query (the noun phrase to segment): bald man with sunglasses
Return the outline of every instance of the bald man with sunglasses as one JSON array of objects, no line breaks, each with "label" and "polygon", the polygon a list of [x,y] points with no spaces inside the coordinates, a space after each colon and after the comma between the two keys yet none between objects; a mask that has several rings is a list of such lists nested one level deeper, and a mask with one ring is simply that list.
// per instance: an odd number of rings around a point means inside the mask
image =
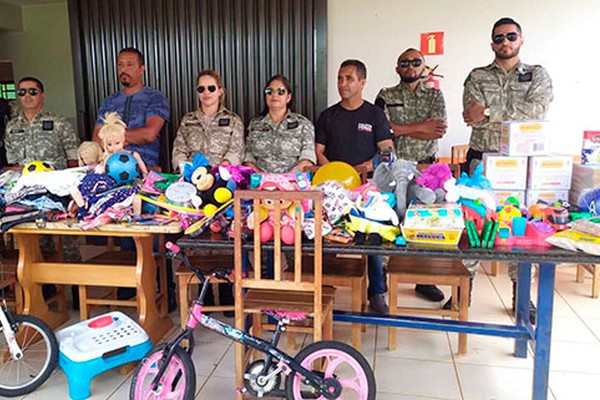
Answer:
[{"label": "bald man with sunglasses", "polygon": [[[528,65],[521,62],[519,53],[524,41],[520,24],[511,18],[498,19],[492,28],[491,47],[495,54],[495,59],[490,65],[472,70],[464,83],[463,104],[464,108],[463,117],[466,124],[472,128],[468,154],[464,169],[471,172],[486,152],[496,152],[500,150],[501,127],[503,121],[536,120],[543,120],[553,99],[552,82],[546,70],[541,65]],[[508,273],[513,283],[513,311],[515,307],[516,289],[516,282],[518,274],[518,265],[510,264]],[[473,259],[464,262],[473,275],[476,271],[479,263]],[[534,324],[536,319],[536,310],[534,304],[530,303],[529,319]]]}]

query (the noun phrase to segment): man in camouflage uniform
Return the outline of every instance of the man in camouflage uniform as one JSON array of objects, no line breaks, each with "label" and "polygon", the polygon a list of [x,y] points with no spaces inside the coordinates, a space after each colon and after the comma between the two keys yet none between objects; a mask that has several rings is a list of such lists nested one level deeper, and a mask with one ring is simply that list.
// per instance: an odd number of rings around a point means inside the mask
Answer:
[{"label": "man in camouflage uniform", "polygon": [[[17,94],[22,109],[6,126],[5,137],[6,153],[8,164],[17,165],[24,165],[30,161],[39,160],[49,162],[57,169],[77,166],[77,150],[79,143],[79,139],[72,126],[65,117],[44,110],[45,93],[43,84],[39,79],[31,77],[24,77],[18,83]],[[63,257],[66,262],[81,262],[81,257],[76,236],[62,236]],[[53,237],[49,236],[42,236],[40,242],[42,249],[45,253],[55,252]],[[53,285],[44,285],[44,292],[48,295],[55,290]],[[75,297],[76,288],[73,292]]]},{"label": "man in camouflage uniform", "polygon": [[[429,164],[437,162],[437,140],[446,133],[446,109],[443,95],[440,90],[429,87],[422,82],[426,67],[423,55],[417,49],[409,48],[398,57],[395,70],[400,77],[400,81],[396,86],[381,89],[376,98],[375,103],[383,109],[390,122],[391,127],[395,137],[394,141],[397,154],[399,158],[417,162],[421,164]],[[414,289],[420,294],[432,301],[441,301],[445,298],[443,292],[434,285],[425,285],[417,284]]]},{"label": "man in camouflage uniform", "polygon": [[66,118],[43,109],[45,97],[43,85],[38,79],[29,77],[19,80],[17,92],[22,111],[6,125],[5,141],[8,164],[24,165],[30,161],[41,160],[49,162],[57,169],[62,169],[68,166],[77,166],[77,151],[79,140],[72,126]]},{"label": "man in camouflage uniform", "polygon": [[[465,121],[472,129],[466,165],[471,171],[484,152],[498,152],[500,148],[501,127],[502,121],[541,120],[545,118],[549,105],[553,98],[551,77],[542,66],[525,64],[520,61],[519,54],[523,39],[521,26],[511,18],[502,18],[493,25],[491,47],[495,54],[495,59],[490,65],[474,69],[467,78],[464,84],[463,104],[464,108],[463,116]],[[509,275],[513,283],[513,304],[515,298],[517,271],[517,264],[510,264]],[[531,303],[530,320],[535,321],[535,309]]]},{"label": "man in camouflage uniform", "polygon": [[430,164],[435,162],[437,158],[437,139],[441,138],[446,132],[446,109],[443,95],[440,90],[429,87],[422,82],[425,71],[425,61],[423,55],[417,50],[409,48],[398,57],[396,71],[400,78],[400,83],[393,87],[381,89],[376,98],[375,104],[382,107],[388,118],[395,137],[394,141],[398,157],[407,160]]}]

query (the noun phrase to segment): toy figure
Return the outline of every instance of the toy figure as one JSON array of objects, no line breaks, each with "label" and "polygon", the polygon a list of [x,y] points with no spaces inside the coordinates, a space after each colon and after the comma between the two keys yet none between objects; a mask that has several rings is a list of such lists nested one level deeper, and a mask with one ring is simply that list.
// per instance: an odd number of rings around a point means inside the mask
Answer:
[{"label": "toy figure", "polygon": [[126,124],[121,119],[118,113],[114,112],[105,114],[104,122],[98,134],[101,141],[104,152],[102,163],[105,171],[106,169],[106,163],[110,156],[119,152],[126,152],[131,153],[137,162],[141,173],[144,177],[148,172],[147,168],[140,155],[134,151],[129,151],[124,149],[126,143],[125,138]]},{"label": "toy figure", "polygon": [[[80,144],[77,153],[79,166],[81,167],[85,166],[96,167],[102,163],[103,159],[103,153],[102,149],[98,143],[91,141],[85,141]],[[102,172],[95,169],[94,172]]]}]

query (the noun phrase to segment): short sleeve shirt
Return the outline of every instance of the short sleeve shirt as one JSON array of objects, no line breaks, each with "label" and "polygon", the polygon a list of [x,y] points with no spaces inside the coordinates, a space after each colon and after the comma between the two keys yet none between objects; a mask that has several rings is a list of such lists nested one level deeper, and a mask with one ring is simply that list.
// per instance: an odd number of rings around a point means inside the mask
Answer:
[{"label": "short sleeve shirt", "polygon": [[302,115],[289,111],[280,123],[274,123],[268,115],[252,119],[248,127],[248,135],[246,139],[246,150],[244,161],[255,163],[263,172],[280,173],[289,172],[299,161],[304,159],[316,163],[316,158],[314,140],[314,127],[311,121]]},{"label": "short sleeve shirt", "polygon": [[79,139],[71,124],[65,117],[41,109],[30,122],[29,122],[22,111],[6,125],[5,141],[7,160],[9,164],[17,164],[24,165],[29,162],[37,160],[49,162],[57,169],[61,169],[67,167],[67,160],[77,160],[77,150],[79,143]]},{"label": "short sleeve shirt", "polygon": [[[140,128],[146,126],[146,121],[148,117],[156,116],[168,121],[169,119],[169,107],[167,99],[161,92],[146,86],[141,90],[131,95],[126,95],[122,92],[118,92],[106,98],[101,105],[98,112],[97,124],[102,124],[104,115],[109,112],[118,112],[129,129]],[[138,152],[147,166],[155,166],[159,165],[160,146],[160,136],[158,136],[154,142],[142,145],[127,145],[126,149]]]},{"label": "short sleeve shirt", "polygon": [[372,159],[378,151],[378,143],[384,140],[392,140],[393,136],[389,123],[382,109],[366,101],[357,110],[347,110],[338,103],[325,110],[320,114],[316,127],[316,133],[315,142],[325,146],[325,156],[331,161],[341,161],[356,165]]}]

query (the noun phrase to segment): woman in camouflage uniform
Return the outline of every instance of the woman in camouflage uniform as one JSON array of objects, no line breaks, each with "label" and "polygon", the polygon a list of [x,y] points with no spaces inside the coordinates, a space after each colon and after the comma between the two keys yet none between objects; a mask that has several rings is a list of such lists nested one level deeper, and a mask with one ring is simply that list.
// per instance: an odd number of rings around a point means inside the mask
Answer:
[{"label": "woman in camouflage uniform", "polygon": [[301,171],[306,166],[314,165],[316,161],[314,138],[314,127],[311,121],[299,114],[292,111],[293,93],[289,80],[284,75],[276,75],[270,78],[264,90],[265,102],[265,107],[260,116],[253,118],[249,124],[244,164],[262,172],[281,173],[295,171]]},{"label": "woman in camouflage uniform", "polygon": [[199,109],[185,115],[182,120],[174,142],[172,163],[175,170],[179,169],[180,164],[191,160],[195,153],[202,153],[209,161],[211,165],[224,164],[240,165],[244,152],[244,128],[241,118],[236,114],[224,107],[224,90],[220,75],[214,70],[204,70],[198,74],[196,89],[199,101]]}]

